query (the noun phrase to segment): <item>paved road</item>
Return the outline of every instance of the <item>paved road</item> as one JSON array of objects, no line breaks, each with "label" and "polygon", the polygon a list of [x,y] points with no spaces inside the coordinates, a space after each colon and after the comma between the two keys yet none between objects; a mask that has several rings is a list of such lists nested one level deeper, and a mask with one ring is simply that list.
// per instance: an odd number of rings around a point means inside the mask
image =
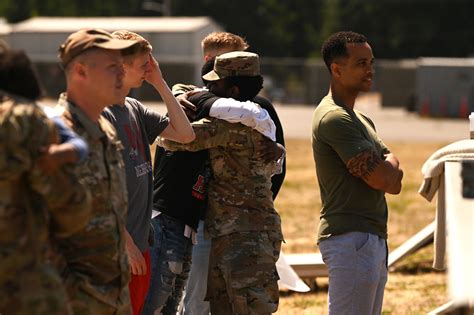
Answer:
[{"label": "paved road", "polygon": [[[369,115],[375,123],[380,137],[385,141],[430,142],[451,142],[468,138],[469,136],[469,123],[468,119],[457,119],[421,118],[416,114],[408,113],[402,109],[386,109],[380,107],[377,97],[361,97],[356,104],[356,108]],[[285,132],[285,138],[291,138],[310,139],[311,135],[311,123],[314,106],[291,105],[279,105],[275,105]],[[162,113],[165,112],[165,108],[162,104],[152,103],[146,104]]]},{"label": "paved road", "polygon": [[[414,114],[410,114],[401,109],[387,109],[370,108],[362,110],[375,122],[379,136],[385,141],[429,142],[450,142],[465,139],[469,136],[469,125],[468,120],[436,119],[421,118]],[[284,127],[286,137],[291,138],[310,138],[311,132],[311,121],[314,108],[310,107],[296,106],[278,106],[277,110],[281,118]]]},{"label": "paved road", "polygon": [[[379,97],[376,95],[367,95],[359,98],[355,107],[368,115],[375,122],[378,133],[384,141],[430,142],[452,142],[468,138],[469,136],[469,123],[468,119],[420,118],[417,114],[407,113],[404,109],[392,108],[388,109],[380,107]],[[310,139],[311,135],[311,124],[312,116],[315,106],[291,105],[285,105],[275,104],[276,109],[282,122],[286,138]],[[165,113],[167,108],[161,103],[152,102],[154,103],[145,103],[145,105],[161,113]],[[53,105],[54,101],[51,100],[46,102],[47,105]]]}]

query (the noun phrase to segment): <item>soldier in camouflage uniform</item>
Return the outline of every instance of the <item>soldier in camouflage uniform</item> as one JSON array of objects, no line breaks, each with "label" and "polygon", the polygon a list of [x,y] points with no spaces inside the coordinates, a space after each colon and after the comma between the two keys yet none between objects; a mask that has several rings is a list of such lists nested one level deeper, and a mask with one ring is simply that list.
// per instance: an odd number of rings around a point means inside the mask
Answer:
[{"label": "soldier in camouflage uniform", "polygon": [[[282,238],[280,218],[273,205],[271,186],[271,177],[275,170],[274,163],[265,162],[264,156],[269,140],[260,133],[239,123],[231,123],[221,120],[211,118],[192,123],[197,139],[189,144],[180,144],[167,140],[160,139],[159,144],[170,150],[185,150],[194,151],[209,149],[213,177],[209,183],[208,208],[205,221],[206,236],[212,239],[209,270],[207,299],[210,301],[212,314],[270,314],[278,309],[278,276],[275,265],[279,255]],[[253,85],[253,95],[248,94],[248,99],[252,99],[261,89],[262,81],[259,70],[258,55],[246,52],[231,52],[217,57],[214,66],[214,70],[207,74],[203,78],[214,83],[210,85],[210,91],[219,96],[230,97],[243,100],[239,95],[247,92],[249,85]],[[235,77],[248,82],[238,87],[232,83]]]},{"label": "soldier in camouflage uniform", "polygon": [[89,158],[77,172],[81,182],[88,186],[93,193],[92,206],[92,218],[84,228],[61,244],[66,263],[64,277],[74,314],[98,314],[102,315],[113,314],[131,314],[130,300],[128,286],[130,272],[124,245],[124,228],[127,206],[127,200],[124,167],[120,151],[122,147],[111,124],[100,115],[105,106],[122,101],[123,60],[120,50],[130,47],[137,42],[113,39],[109,33],[101,30],[81,30],[70,35],[66,41],[59,49],[59,56],[66,73],[67,93],[60,95],[59,104],[65,109],[63,117],[67,125],[88,142],[90,151]]},{"label": "soldier in camouflage uniform", "polygon": [[67,299],[66,292],[58,271],[50,264],[47,258],[57,241],[66,239],[83,227],[88,222],[90,211],[90,198],[89,191],[79,183],[72,169],[74,166],[62,167],[47,175],[38,166],[38,159],[45,148],[57,145],[59,139],[53,122],[47,119],[43,111],[31,100],[5,92],[5,90],[20,92],[24,95],[33,98],[39,97],[40,93],[39,85],[29,60],[24,53],[5,49],[0,52],[0,314],[9,315],[32,314],[57,315],[72,314]]}]

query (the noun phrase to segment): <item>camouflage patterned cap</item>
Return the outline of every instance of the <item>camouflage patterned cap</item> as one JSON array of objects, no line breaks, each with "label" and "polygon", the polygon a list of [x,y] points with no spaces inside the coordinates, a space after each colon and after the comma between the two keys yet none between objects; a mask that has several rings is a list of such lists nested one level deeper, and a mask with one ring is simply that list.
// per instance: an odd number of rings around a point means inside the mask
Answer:
[{"label": "camouflage patterned cap", "polygon": [[203,76],[203,79],[209,81],[216,81],[227,77],[234,76],[256,76],[260,75],[260,71],[259,56],[255,53],[239,51],[229,52],[216,57],[214,64],[214,67],[212,71]]},{"label": "camouflage patterned cap", "polygon": [[59,48],[59,57],[61,60],[63,67],[66,67],[69,62],[77,56],[89,49],[95,47],[112,50],[121,50],[130,47],[138,42],[135,40],[125,40],[113,38],[107,31],[99,29],[82,29],[71,34],[67,39]]}]

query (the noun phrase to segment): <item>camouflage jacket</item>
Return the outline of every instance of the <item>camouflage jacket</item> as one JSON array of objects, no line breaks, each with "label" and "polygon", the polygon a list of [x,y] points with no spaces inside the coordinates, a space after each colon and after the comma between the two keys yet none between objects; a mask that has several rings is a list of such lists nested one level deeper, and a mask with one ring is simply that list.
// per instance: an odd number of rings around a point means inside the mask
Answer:
[{"label": "camouflage jacket", "polygon": [[[97,123],[90,120],[80,108],[67,101],[63,94],[59,101],[59,105],[65,108],[63,118],[68,126],[88,142],[90,151],[87,161],[78,167],[78,177],[83,184],[89,187],[93,194],[92,199],[92,214],[87,226],[61,245],[67,262],[66,283],[70,295],[74,296],[74,288],[78,288],[94,298],[109,306],[119,309],[130,304],[128,288],[130,273],[127,256],[125,250],[125,237],[124,232],[127,207],[127,197],[124,166],[120,151],[122,146],[116,135],[114,127],[104,117],[100,116]],[[87,301],[78,301],[73,299],[73,306],[87,307]],[[91,309],[90,314],[104,314],[102,310]]]},{"label": "camouflage jacket", "polygon": [[236,232],[249,231],[267,231],[274,234],[277,238],[282,239],[280,218],[273,205],[271,186],[271,176],[274,170],[274,163],[267,164],[258,157],[262,149],[259,144],[260,140],[264,139],[263,135],[256,131],[239,123],[231,123],[217,119],[203,119],[192,124],[196,135],[196,140],[188,144],[182,144],[168,140],[160,139],[158,144],[172,151],[180,150],[197,151],[205,149],[209,149],[213,177],[209,183],[208,198],[208,208],[205,221],[207,237],[216,237]]},{"label": "camouflage jacket", "polygon": [[52,242],[59,239],[64,240],[85,226],[89,218],[90,210],[90,198],[89,191],[79,183],[71,168],[62,168],[50,175],[45,175],[35,164],[42,148],[59,141],[55,127],[38,106],[23,99],[3,96],[0,100],[0,314],[69,314],[66,292],[58,272],[47,262],[46,255],[51,249]]}]

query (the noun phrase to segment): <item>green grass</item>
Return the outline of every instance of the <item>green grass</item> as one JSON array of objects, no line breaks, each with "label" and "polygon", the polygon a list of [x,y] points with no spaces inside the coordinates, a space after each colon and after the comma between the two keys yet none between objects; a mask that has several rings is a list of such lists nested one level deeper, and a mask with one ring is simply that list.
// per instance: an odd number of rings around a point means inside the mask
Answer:
[{"label": "green grass", "polygon": [[[316,252],[315,239],[319,221],[320,197],[314,167],[310,140],[291,140],[287,141],[287,173],[285,182],[276,201],[276,207],[282,218],[283,229],[286,242],[283,246],[284,253]],[[404,172],[403,188],[400,195],[387,197],[389,208],[389,246],[391,251],[434,219],[435,205],[424,200],[417,192],[422,180],[421,167],[425,160],[436,150],[447,144],[443,143],[427,144],[387,143],[391,150],[399,159]],[[446,277],[444,273],[432,271],[431,266],[433,254],[432,244],[398,263],[390,274],[385,294],[383,314],[424,314],[447,302],[446,289]],[[317,279],[319,291],[302,294],[289,292],[281,294],[279,314],[327,314],[327,279]]]},{"label": "green grass", "polygon": [[[287,139],[287,171],[286,178],[275,205],[282,218],[283,230],[286,242],[282,248],[285,253],[317,252],[315,241],[319,221],[320,199],[310,141]],[[435,211],[435,204],[426,202],[417,192],[422,181],[421,166],[431,154],[446,143],[424,144],[416,143],[386,143],[399,159],[404,172],[403,188],[400,195],[387,197],[389,208],[389,246],[391,251],[433,220]],[[385,293],[383,314],[424,314],[447,302],[445,273],[432,271],[431,266],[433,254],[432,244],[400,262],[390,274]],[[279,315],[312,315],[327,314],[327,278],[317,279],[318,291],[306,293],[281,292]]]}]

